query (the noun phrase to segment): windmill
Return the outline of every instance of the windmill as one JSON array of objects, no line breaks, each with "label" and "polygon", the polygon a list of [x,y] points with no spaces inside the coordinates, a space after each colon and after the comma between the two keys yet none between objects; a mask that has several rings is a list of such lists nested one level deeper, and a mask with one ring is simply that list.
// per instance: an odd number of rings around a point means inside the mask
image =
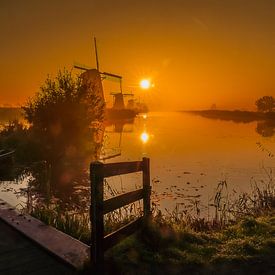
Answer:
[{"label": "windmill", "polygon": [[122,76],[111,73],[105,72],[101,72],[99,68],[99,63],[97,47],[96,37],[94,37],[94,46],[96,61],[96,69],[94,69],[88,66],[77,63],[74,63],[74,68],[78,69],[83,70],[86,72],[92,72],[92,70],[94,74],[99,74],[101,79],[101,81],[106,80],[112,81],[115,82],[119,82],[120,90],[119,92],[114,92],[110,93],[113,97],[113,105],[112,109],[117,110],[121,110],[125,109],[124,97],[133,96],[133,94],[131,93],[123,93],[122,86]]}]

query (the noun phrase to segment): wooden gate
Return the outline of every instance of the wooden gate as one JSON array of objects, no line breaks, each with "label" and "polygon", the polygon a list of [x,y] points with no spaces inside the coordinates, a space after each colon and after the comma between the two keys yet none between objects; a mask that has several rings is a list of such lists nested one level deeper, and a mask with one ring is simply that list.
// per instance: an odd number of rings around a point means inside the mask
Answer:
[{"label": "wooden gate", "polygon": [[[142,225],[147,222],[151,214],[150,203],[151,188],[150,183],[150,169],[149,158],[143,158],[142,161],[111,163],[106,164],[99,162],[93,162],[90,167],[91,187],[91,205],[90,209],[91,227],[91,259],[92,263],[98,270],[102,268],[104,260],[104,252],[119,242],[126,237],[134,233]],[[117,196],[104,201],[103,196],[104,178],[125,174],[139,172],[143,172],[143,188]],[[104,236],[104,215],[126,205],[142,199],[143,199],[143,216],[140,217],[108,235]]]}]

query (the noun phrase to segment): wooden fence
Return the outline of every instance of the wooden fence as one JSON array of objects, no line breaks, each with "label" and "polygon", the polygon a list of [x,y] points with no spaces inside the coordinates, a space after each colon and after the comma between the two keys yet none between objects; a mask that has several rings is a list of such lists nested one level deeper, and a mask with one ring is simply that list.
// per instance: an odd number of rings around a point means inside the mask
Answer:
[{"label": "wooden fence", "polygon": [[[126,237],[132,234],[142,225],[147,221],[151,214],[150,203],[151,188],[150,183],[150,169],[149,158],[143,158],[143,161],[112,163],[105,164],[100,162],[93,162],[90,167],[91,185],[91,205],[90,209],[91,225],[92,230],[91,233],[91,260],[93,265],[98,269],[102,268],[104,261],[104,252],[119,242]],[[138,218],[110,234],[104,236],[104,215],[126,205],[142,199],[143,199],[143,216]],[[103,197],[104,191],[104,178],[125,174],[139,172],[143,172],[143,188],[114,197],[104,201]]]}]

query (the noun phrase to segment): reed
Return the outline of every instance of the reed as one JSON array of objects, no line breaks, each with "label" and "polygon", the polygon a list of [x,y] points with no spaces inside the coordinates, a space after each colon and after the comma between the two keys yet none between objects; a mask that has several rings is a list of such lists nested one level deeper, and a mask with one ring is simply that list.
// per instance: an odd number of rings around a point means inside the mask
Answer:
[{"label": "reed", "polygon": [[145,230],[119,244],[106,254],[106,265],[113,274],[163,274],[231,274],[232,270],[238,274],[269,274],[274,269],[275,251],[275,221],[274,217],[275,211],[275,197],[273,180],[270,176],[268,182],[260,188],[255,182],[251,183],[252,189],[250,193],[244,193],[234,197],[228,193],[226,182],[219,182],[213,200],[207,207],[213,208],[215,216],[211,219],[199,217],[201,207],[198,200],[193,200],[193,212],[182,210],[178,207],[164,215],[155,208],[155,213],[153,221]]},{"label": "reed", "polygon": [[[161,212],[153,201],[153,219],[154,223],[161,227],[173,228],[177,230],[183,230],[187,229],[196,232],[216,232],[237,223],[241,220],[248,218],[255,218],[273,213],[275,206],[275,185],[271,174],[269,173],[268,182],[260,187],[254,180],[251,184],[251,191],[234,197],[229,194],[226,181],[222,181],[218,183],[213,199],[207,206],[202,206],[197,199],[189,200],[187,205],[192,206],[193,211],[187,211],[177,206],[171,211],[166,210],[166,213]],[[41,202],[31,206],[31,214],[46,223],[88,244],[90,243],[90,221],[88,211],[84,213],[80,213],[76,211],[65,211],[56,205]],[[142,204],[138,202],[121,208],[105,215],[104,217],[105,235],[135,219],[142,214]],[[106,190],[104,196],[108,197],[119,195],[121,192],[111,187],[106,180],[104,184]],[[214,209],[214,217],[212,218],[199,216],[202,210],[209,208]]]},{"label": "reed", "polygon": [[[251,192],[234,195],[229,194],[226,180],[218,183],[214,196],[207,206],[202,206],[197,198],[188,201],[191,211],[187,211],[177,207],[172,211],[167,211],[164,215],[153,202],[153,220],[145,229],[123,241],[105,254],[105,265],[108,273],[115,274],[163,274],[229,274],[228,270],[236,270],[236,272],[249,272],[253,274],[264,274],[273,268],[275,251],[275,222],[274,218],[275,208],[275,201],[274,182],[271,172],[268,181],[260,187],[255,181],[251,182]],[[90,245],[90,222],[88,214],[80,214],[72,211],[66,213],[54,204],[48,206],[36,204],[32,207],[32,215],[66,233]],[[104,217],[105,234],[116,229],[141,214],[142,209],[139,203],[135,205],[130,205],[108,214]],[[119,195],[120,191],[113,188],[105,181],[105,197]],[[214,214],[213,218],[201,217],[202,207],[212,209]]]},{"label": "reed", "polygon": [[[34,201],[28,205],[28,210],[31,215],[37,218],[42,221],[46,224],[50,225],[79,240],[87,244],[90,244],[91,224],[89,215],[87,211],[70,210],[66,211],[55,202],[48,198],[38,200]],[[104,224],[105,234],[112,232],[117,229],[133,220],[142,215],[142,205],[140,201],[123,207],[109,213],[104,216]],[[123,192],[113,188],[105,179],[104,186],[105,191],[104,197],[116,196]],[[58,203],[62,205],[62,201]]]}]

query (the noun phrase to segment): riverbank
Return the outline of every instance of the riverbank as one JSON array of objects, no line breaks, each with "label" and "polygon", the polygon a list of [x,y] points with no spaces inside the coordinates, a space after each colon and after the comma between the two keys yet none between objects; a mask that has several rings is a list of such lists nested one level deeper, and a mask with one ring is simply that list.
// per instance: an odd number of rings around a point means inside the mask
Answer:
[{"label": "riverbank", "polygon": [[[272,176],[264,188],[259,188],[256,183],[251,193],[240,193],[236,199],[224,200],[222,198],[228,197],[227,193],[223,194],[221,190],[217,190],[213,204],[217,211],[215,217],[211,219],[204,218],[199,215],[193,216],[187,212],[164,214],[154,209],[152,222],[138,233],[126,239],[105,254],[105,262],[106,274],[210,274],[244,274],[248,272],[252,274],[274,274],[275,268],[275,192]],[[89,244],[91,240],[82,237],[90,235],[89,226],[84,230],[83,225],[85,221],[76,223],[67,216],[64,221],[58,220],[59,225],[66,223],[70,225],[66,233],[71,234],[73,229],[75,237]],[[112,221],[109,225],[115,228],[117,222]],[[36,217],[42,209],[38,208]],[[49,219],[49,214],[45,215]],[[57,220],[54,216],[53,220]]]},{"label": "riverbank", "polygon": [[196,115],[199,115],[203,117],[214,119],[226,120],[236,122],[241,122],[246,123],[256,121],[271,120],[275,120],[275,113],[266,113],[258,112],[246,111],[236,110],[232,111],[228,110],[197,110],[193,111],[180,111],[183,112],[188,113]]},{"label": "riverbank", "polygon": [[231,225],[221,230],[216,230],[205,232],[196,232],[190,229],[174,224],[163,223],[156,220],[147,230],[140,234],[129,238],[117,246],[107,254],[107,264],[111,269],[113,274],[245,274],[249,272],[251,274],[274,274],[275,268],[275,241],[274,237],[275,231],[275,220],[274,211],[267,213],[258,217],[246,217]]},{"label": "riverbank", "polygon": [[[112,274],[200,274],[204,275],[213,274],[274,274],[275,268],[275,196],[273,179],[270,180],[262,190],[256,184],[250,194],[246,193],[241,194],[234,200],[222,202],[218,199],[214,202],[219,213],[214,219],[208,220],[199,216],[186,218],[175,216],[163,216],[160,212],[155,216],[151,224],[138,234],[129,238],[108,252],[106,256],[107,265],[112,270]],[[222,192],[217,192],[216,197],[223,197]]]}]

